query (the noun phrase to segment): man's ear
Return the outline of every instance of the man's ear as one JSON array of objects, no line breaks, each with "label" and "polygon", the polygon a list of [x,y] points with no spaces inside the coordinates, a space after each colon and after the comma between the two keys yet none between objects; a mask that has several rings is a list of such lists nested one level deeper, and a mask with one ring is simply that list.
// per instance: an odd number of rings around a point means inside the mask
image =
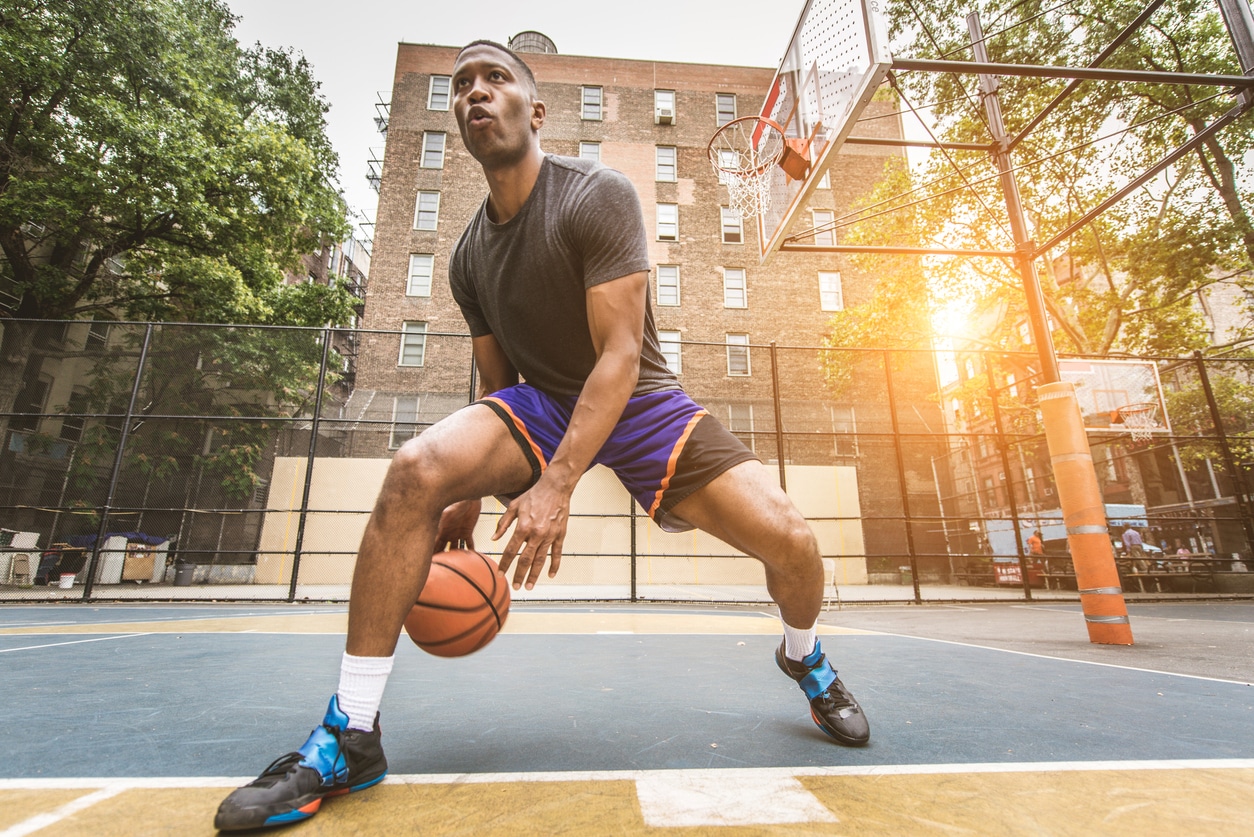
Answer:
[{"label": "man's ear", "polygon": [[533,110],[531,124],[533,131],[538,131],[544,123],[546,114],[546,106],[541,100],[533,100],[532,106]]}]

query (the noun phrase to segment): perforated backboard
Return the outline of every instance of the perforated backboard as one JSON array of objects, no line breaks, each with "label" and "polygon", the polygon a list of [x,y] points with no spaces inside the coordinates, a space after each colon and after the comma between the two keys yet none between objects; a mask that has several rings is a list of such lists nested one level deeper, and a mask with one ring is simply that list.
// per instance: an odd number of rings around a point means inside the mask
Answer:
[{"label": "perforated backboard", "polygon": [[810,166],[804,179],[794,180],[777,167],[772,170],[768,205],[758,213],[760,256],[763,262],[778,249],[792,221],[828,167],[832,155],[838,150],[891,67],[886,25],[881,11],[883,0],[808,0],[760,113],[783,126],[786,137],[809,139]]},{"label": "perforated backboard", "polygon": [[1084,425],[1087,431],[1103,433],[1128,433],[1130,428],[1116,420],[1114,414],[1121,408],[1139,404],[1152,404],[1157,407],[1151,426],[1145,429],[1155,432],[1170,432],[1170,426],[1157,367],[1153,362],[1126,360],[1079,360],[1065,359],[1058,362],[1061,380],[1074,383]]}]

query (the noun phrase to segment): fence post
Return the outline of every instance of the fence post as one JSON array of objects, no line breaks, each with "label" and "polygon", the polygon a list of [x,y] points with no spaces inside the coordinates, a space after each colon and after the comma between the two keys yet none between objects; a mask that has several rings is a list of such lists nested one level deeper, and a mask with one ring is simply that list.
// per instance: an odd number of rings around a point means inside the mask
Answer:
[{"label": "fence post", "polygon": [[908,557],[910,564],[915,604],[922,604],[917,558],[913,535],[907,480],[899,426],[891,365],[891,352],[885,349],[883,356],[888,403],[903,511]]},{"label": "fence post", "polygon": [[784,450],[784,439],[782,425],[782,412],[777,359],[777,347],[774,340],[769,344],[772,375],[772,391],[774,412],[778,470],[781,489],[787,492]]},{"label": "fence post", "polygon": [[85,602],[91,597],[100,560],[100,556],[108,527],[111,508],[119,479],[123,459],[150,346],[153,329],[153,323],[147,323],[125,418],[119,434],[118,446],[114,461],[109,485],[104,504],[101,508],[100,520],[82,597]]},{"label": "fence post", "polygon": [[311,491],[312,473],[315,458],[323,395],[326,384],[326,377],[331,339],[331,332],[329,328],[324,328],[320,370],[311,425],[302,497],[295,543],[292,569],[287,600],[291,603],[295,600],[309,501]]},{"label": "fence post", "polygon": [[1243,532],[1245,536],[1247,552],[1254,549],[1254,526],[1247,503],[1248,499],[1243,476],[1239,470],[1230,446],[1220,411],[1214,395],[1202,353],[1196,349],[1193,354],[1225,466],[1229,475]]},{"label": "fence post", "polygon": [[1024,553],[1024,546],[1013,486],[1013,480],[1008,452],[1008,442],[1002,425],[998,395],[995,384],[993,363],[988,352],[984,352],[983,356],[991,403],[996,434],[996,443],[1001,461],[1005,481],[1009,511],[1014,529],[1016,547],[1021,574],[1021,582],[1026,600],[1031,601],[1032,597],[1027,559]]},{"label": "fence post", "polygon": [[633,604],[638,601],[637,581],[638,577],[637,528],[637,512],[635,499],[631,496],[629,491],[628,496],[629,507],[630,543],[630,600]]}]

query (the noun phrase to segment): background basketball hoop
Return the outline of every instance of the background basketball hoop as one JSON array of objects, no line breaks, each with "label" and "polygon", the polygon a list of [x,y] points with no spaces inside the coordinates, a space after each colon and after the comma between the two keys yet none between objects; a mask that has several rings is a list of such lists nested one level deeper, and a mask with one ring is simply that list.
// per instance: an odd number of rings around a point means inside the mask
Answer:
[{"label": "background basketball hoop", "polygon": [[1129,432],[1133,442],[1146,442],[1153,438],[1153,430],[1157,425],[1156,420],[1158,405],[1150,402],[1125,405],[1115,410],[1111,418],[1111,424],[1122,424]]},{"label": "background basketball hoop", "polygon": [[739,211],[743,218],[750,218],[770,208],[772,168],[788,155],[794,156],[798,153],[787,144],[782,127],[770,119],[757,116],[747,116],[730,121],[716,132],[708,144],[707,155],[721,182],[727,186],[729,206]]}]

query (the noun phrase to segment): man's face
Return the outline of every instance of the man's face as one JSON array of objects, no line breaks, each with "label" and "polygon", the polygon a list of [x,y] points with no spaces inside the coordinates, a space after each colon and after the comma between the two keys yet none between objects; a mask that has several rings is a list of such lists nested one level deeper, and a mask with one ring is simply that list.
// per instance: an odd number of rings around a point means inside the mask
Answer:
[{"label": "man's face", "polygon": [[454,111],[464,144],[475,159],[487,168],[504,167],[516,162],[526,155],[544,118],[544,105],[535,99],[532,90],[516,68],[511,57],[488,45],[477,45],[462,52],[455,65],[452,78]]}]

